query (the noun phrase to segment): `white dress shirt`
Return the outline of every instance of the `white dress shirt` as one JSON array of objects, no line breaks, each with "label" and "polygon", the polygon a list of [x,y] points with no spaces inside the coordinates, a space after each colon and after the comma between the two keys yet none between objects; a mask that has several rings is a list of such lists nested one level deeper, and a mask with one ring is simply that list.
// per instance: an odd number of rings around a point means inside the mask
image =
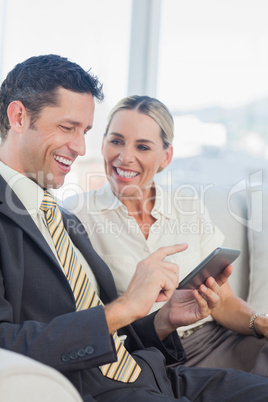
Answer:
[{"label": "white dress shirt", "polygon": [[[62,265],[59,259],[52,239],[48,229],[44,213],[40,208],[44,194],[44,190],[32,180],[12,169],[0,161],[0,174],[20,200],[49,245],[59,263],[60,267],[63,269]],[[96,292],[99,294],[99,286],[88,264],[79,250],[74,245],[70,239],[72,245],[78,257],[78,258],[90,280]],[[12,209],[12,199],[7,191],[6,197],[8,204]],[[17,211],[17,213],[25,213],[25,211]]]},{"label": "white dress shirt", "polygon": [[[162,187],[156,184],[156,198],[154,207],[151,213],[156,220],[150,228],[148,238],[145,238],[134,217],[128,215],[128,210],[112,192],[110,185],[107,183],[99,189],[73,196],[64,201],[64,206],[78,216],[88,232],[93,247],[110,268],[114,277],[119,296],[124,293],[135,271],[138,262],[147,257],[160,247],[181,243],[188,243],[188,250],[166,257],[166,260],[174,262],[179,265],[179,279],[181,280],[205,258],[209,253],[222,244],[224,238],[222,233],[211,221],[207,211],[199,198],[164,191]],[[151,311],[158,309],[164,303],[155,303]],[[198,325],[197,324],[185,327],[181,327],[180,332]],[[212,320],[209,316],[205,321]],[[204,321],[197,322],[199,326]]]}]

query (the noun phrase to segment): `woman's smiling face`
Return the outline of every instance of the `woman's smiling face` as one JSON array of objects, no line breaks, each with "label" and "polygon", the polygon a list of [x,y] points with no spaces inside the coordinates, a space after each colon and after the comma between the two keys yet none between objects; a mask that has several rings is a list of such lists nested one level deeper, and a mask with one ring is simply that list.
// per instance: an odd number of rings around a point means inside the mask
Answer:
[{"label": "woman's smiling face", "polygon": [[172,145],[165,150],[161,136],[161,129],[154,119],[149,116],[135,110],[124,109],[115,113],[113,117],[107,133],[103,140],[102,150],[107,178],[115,195],[120,199],[127,197],[139,197],[150,191],[155,175],[159,168],[164,168],[170,163],[172,156]]}]

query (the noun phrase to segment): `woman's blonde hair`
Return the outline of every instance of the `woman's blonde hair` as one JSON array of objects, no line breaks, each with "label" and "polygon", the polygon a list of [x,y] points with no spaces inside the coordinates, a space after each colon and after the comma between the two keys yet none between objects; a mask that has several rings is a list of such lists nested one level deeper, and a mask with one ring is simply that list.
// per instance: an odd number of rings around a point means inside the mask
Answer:
[{"label": "woman's blonde hair", "polygon": [[148,96],[140,96],[137,95],[124,98],[119,101],[111,111],[108,118],[106,129],[104,135],[107,135],[111,122],[115,114],[116,113],[121,110],[136,110],[141,113],[149,116],[154,119],[159,126],[161,130],[161,138],[163,142],[163,146],[165,149],[172,144],[174,136],[174,124],[172,115],[168,109],[163,103],[156,99]]}]

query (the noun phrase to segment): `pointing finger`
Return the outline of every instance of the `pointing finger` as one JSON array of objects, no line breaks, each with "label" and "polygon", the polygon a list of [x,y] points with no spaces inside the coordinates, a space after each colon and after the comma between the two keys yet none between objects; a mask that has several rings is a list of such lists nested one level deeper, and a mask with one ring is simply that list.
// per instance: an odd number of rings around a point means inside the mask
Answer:
[{"label": "pointing finger", "polygon": [[162,260],[166,257],[170,255],[177,254],[175,253],[181,252],[187,249],[188,248],[188,244],[187,243],[183,243],[181,244],[177,244],[170,246],[162,247],[158,249],[158,250],[151,254],[151,256],[157,259]]}]

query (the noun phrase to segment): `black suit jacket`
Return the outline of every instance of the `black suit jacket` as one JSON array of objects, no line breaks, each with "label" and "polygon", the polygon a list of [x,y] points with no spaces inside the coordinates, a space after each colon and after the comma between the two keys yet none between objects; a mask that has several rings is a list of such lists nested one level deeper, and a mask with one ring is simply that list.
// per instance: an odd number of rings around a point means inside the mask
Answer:
[{"label": "black suit jacket", "polygon": [[[83,375],[87,369],[87,379],[92,377],[92,384],[94,384],[94,378],[99,375],[99,366],[116,360],[113,340],[109,334],[102,305],[101,306],[78,312],[75,311],[75,303],[71,288],[56,258],[34,222],[22,204],[0,175],[0,347],[23,354],[55,368],[67,376],[83,395]],[[82,224],[75,216],[66,211],[61,210],[65,226],[72,240],[88,262],[100,285],[100,297],[105,305],[117,297],[115,285],[110,270],[93,249]],[[158,339],[153,327],[153,319],[154,315],[150,315],[119,331],[127,335],[126,346],[130,352],[137,350],[146,356],[146,348],[154,346],[163,353],[169,364],[184,360],[184,352],[176,333],[171,334],[163,343]],[[101,374],[98,378],[98,382],[105,381]]]}]

